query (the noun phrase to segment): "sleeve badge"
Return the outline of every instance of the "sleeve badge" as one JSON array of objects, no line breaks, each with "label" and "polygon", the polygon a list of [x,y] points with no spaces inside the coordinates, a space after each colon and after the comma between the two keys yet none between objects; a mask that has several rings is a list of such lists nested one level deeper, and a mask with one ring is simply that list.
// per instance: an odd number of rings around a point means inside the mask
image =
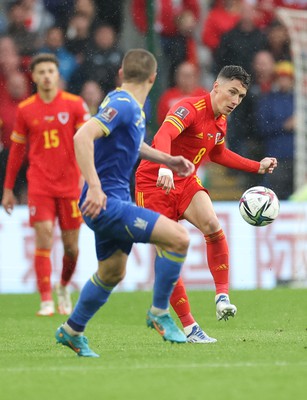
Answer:
[{"label": "sleeve badge", "polygon": [[182,106],[178,107],[174,113],[174,115],[175,115],[181,119],[183,120],[190,112],[188,109]]},{"label": "sleeve badge", "polygon": [[105,120],[108,123],[110,123],[115,117],[118,113],[118,111],[114,108],[106,106],[101,113],[101,118]]}]

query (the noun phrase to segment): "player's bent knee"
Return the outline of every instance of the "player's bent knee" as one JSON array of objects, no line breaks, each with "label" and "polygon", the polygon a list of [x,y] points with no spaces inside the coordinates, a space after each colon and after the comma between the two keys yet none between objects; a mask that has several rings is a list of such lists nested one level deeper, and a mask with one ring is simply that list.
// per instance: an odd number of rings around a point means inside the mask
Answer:
[{"label": "player's bent knee", "polygon": [[178,231],[176,235],[175,235],[171,244],[172,249],[170,250],[177,253],[182,254],[186,254],[189,246],[190,240],[190,238],[188,232],[186,228],[179,224],[177,224],[178,226]]},{"label": "player's bent knee", "polygon": [[110,258],[99,262],[98,267],[98,277],[106,284],[111,286],[115,286],[124,279],[126,273],[126,269],[127,255],[122,253],[121,251],[117,251],[117,252],[113,254]]},{"label": "player's bent knee", "polygon": [[206,234],[210,234],[215,232],[219,230],[220,228],[220,226],[218,218],[215,216],[211,216],[213,217],[209,219],[203,224],[199,227],[202,233]]},{"label": "player's bent knee", "polygon": [[106,285],[115,286],[121,282],[124,279],[125,275],[125,271],[121,271],[117,270],[113,271],[112,270],[104,271],[106,270],[102,271],[99,270],[98,272],[98,276]]},{"label": "player's bent knee", "polygon": [[162,215],[161,214],[155,226],[150,239],[150,242],[157,245],[165,250],[175,252],[181,254],[186,254],[190,241],[188,232],[186,228],[182,225],[176,222],[169,219]]},{"label": "player's bent knee", "polygon": [[72,258],[76,258],[77,257],[79,252],[78,250],[78,246],[75,244],[71,244],[73,245],[64,245],[64,254],[68,257]]}]

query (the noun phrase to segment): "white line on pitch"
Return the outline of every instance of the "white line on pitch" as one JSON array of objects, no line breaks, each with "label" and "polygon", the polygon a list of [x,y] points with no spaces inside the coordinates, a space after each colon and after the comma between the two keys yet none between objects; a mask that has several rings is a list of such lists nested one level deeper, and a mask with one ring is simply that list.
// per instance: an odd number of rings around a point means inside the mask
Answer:
[{"label": "white line on pitch", "polygon": [[[202,368],[206,369],[211,368],[247,368],[266,367],[270,368],[275,367],[307,367],[307,362],[293,362],[279,361],[272,363],[255,363],[251,362],[241,363],[217,363],[195,364],[187,364],[177,365],[170,364],[153,366],[144,364],[134,365],[111,366],[103,365],[87,365],[56,366],[44,366],[43,370],[40,366],[34,367],[7,367],[9,368],[0,367],[0,372],[10,372],[14,373],[27,372],[42,372],[51,371],[60,372],[84,370],[85,366],[87,371],[89,370],[131,370],[146,369],[150,370],[161,369],[189,369],[193,368],[197,369]],[[96,358],[93,362],[97,362]]]}]

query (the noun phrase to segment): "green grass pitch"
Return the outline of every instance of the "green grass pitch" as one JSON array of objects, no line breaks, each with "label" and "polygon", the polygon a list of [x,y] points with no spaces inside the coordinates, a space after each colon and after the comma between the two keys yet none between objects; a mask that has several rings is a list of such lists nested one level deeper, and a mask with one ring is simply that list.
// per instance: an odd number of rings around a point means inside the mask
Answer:
[{"label": "green grass pitch", "polygon": [[101,357],[97,359],[80,358],[67,347],[55,344],[54,331],[65,319],[58,315],[45,318],[35,316],[39,301],[38,295],[0,295],[0,400],[51,400],[55,399],[76,400],[140,400],[187,400],[191,399],[222,400],[302,400],[307,398],[307,290],[281,288],[272,290],[233,291],[231,298],[238,308],[237,316],[227,322],[218,322],[215,317],[214,293],[209,291],[191,291],[189,294],[193,312],[201,326],[212,336],[218,339],[217,344],[173,344],[163,341],[156,332],[147,328],[145,324],[145,315],[151,300],[151,292],[114,293],[107,304],[89,324],[86,331],[90,345]]}]

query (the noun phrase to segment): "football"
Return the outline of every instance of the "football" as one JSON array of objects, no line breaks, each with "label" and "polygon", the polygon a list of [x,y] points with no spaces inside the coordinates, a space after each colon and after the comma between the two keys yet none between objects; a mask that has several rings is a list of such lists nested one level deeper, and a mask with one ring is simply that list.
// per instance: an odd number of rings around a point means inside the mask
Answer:
[{"label": "football", "polygon": [[251,225],[256,226],[265,226],[272,223],[275,220],[279,213],[280,204],[277,195],[270,189],[263,186],[255,186],[245,191],[242,196],[239,203],[239,207],[240,213],[244,220]]}]

